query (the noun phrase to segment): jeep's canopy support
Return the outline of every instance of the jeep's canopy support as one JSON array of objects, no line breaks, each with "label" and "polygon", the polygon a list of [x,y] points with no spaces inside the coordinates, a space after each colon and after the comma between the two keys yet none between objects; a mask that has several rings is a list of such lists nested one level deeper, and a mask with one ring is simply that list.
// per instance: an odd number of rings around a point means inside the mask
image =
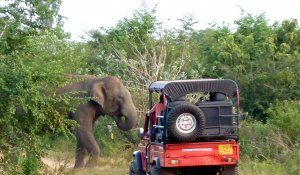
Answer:
[{"label": "jeep's canopy support", "polygon": [[148,88],[150,93],[154,92],[154,91],[163,93],[164,94],[168,96],[173,100],[177,98],[190,93],[203,92],[220,92],[225,94],[230,97],[234,97],[236,96],[238,91],[238,87],[236,83],[232,80],[227,79],[223,80],[215,79],[200,79],[196,80],[185,80],[163,81],[157,81],[152,83]]}]

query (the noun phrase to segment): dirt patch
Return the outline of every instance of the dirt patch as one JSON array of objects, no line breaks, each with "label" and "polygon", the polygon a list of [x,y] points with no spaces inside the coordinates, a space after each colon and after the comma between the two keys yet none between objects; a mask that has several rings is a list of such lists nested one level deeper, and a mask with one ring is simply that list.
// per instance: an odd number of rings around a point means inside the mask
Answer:
[{"label": "dirt patch", "polygon": [[49,157],[43,158],[41,159],[43,163],[47,166],[47,171],[52,173],[53,174],[63,174],[84,175],[126,175],[128,174],[129,164],[128,160],[118,157],[99,157],[99,163],[97,167],[91,168],[73,169],[75,161],[73,157],[71,158],[66,158],[68,157],[63,158],[54,156],[55,157]]},{"label": "dirt patch", "polygon": [[74,165],[74,163],[69,162],[71,161],[65,160],[60,160],[48,158],[41,158],[42,162],[50,168],[50,169],[57,170],[62,168],[67,169],[72,169]]}]

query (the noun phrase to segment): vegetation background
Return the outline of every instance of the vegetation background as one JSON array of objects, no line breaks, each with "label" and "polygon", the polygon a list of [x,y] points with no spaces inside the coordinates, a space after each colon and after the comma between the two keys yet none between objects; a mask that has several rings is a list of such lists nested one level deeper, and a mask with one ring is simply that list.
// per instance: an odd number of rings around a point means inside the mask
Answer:
[{"label": "vegetation background", "polygon": [[[126,174],[131,160],[131,153],[138,141],[135,131],[127,132],[119,132],[110,117],[103,117],[97,124],[95,132],[102,150],[101,163],[97,168],[74,172],[69,170],[74,156],[75,140],[70,131],[76,124],[63,115],[81,101],[72,99],[67,95],[56,96],[54,89],[70,82],[64,78],[63,74],[93,74],[99,76],[112,75],[120,77],[130,89],[139,113],[138,127],[142,125],[143,115],[147,109],[147,87],[152,81],[163,80],[205,78],[227,78],[235,80],[240,88],[243,120],[241,126],[241,160],[240,164],[241,174],[252,174],[297,175],[300,171],[300,100],[300,31],[297,19],[290,19],[270,24],[264,14],[255,15],[244,12],[235,22],[236,27],[234,31],[225,25],[214,25],[202,30],[193,29],[196,22],[192,15],[179,19],[181,26],[175,29],[164,29],[156,19],[155,10],[144,7],[134,12],[130,18],[125,18],[110,28],[102,28],[89,31],[89,38],[82,42],[69,40],[71,36],[63,30],[63,18],[58,12],[62,0],[11,0],[0,7],[0,170],[0,174],[107,174]],[[50,158],[59,162],[58,166],[50,168],[41,161]],[[113,125],[112,130],[108,129],[107,125]]]}]

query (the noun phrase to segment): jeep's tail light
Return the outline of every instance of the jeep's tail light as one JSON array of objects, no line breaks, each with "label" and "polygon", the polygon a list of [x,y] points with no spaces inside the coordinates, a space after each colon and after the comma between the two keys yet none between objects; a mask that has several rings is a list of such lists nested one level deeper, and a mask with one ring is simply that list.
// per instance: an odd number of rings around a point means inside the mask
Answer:
[{"label": "jeep's tail light", "polygon": [[167,162],[172,165],[179,164],[179,160],[175,159],[172,159]]},{"label": "jeep's tail light", "polygon": [[236,160],[234,158],[230,157],[224,157],[223,161],[226,162],[236,162]]}]

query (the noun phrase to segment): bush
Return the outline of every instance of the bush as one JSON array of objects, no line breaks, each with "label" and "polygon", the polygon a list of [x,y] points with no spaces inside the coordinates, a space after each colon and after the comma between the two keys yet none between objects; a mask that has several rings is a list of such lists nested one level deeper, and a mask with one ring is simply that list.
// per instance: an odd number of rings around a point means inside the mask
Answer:
[{"label": "bush", "polygon": [[[251,121],[243,121],[240,136],[241,160],[241,172],[246,175],[255,174],[259,175],[266,174],[264,175],[272,174],[276,175],[276,174],[280,175],[284,174],[288,175],[296,175],[300,171],[299,167],[300,161],[300,153],[299,142],[296,143],[291,141],[290,137],[284,129],[286,127],[279,127],[281,122],[277,121],[276,123],[273,118],[271,123],[271,121],[266,124],[261,123],[263,122]],[[273,110],[278,111],[274,107]],[[272,125],[274,124],[278,126]]]},{"label": "bush", "polygon": [[298,146],[293,148],[293,150],[287,155],[289,156],[286,156],[284,161],[284,165],[286,168],[288,173],[287,174],[291,175],[295,175],[299,174],[300,170],[300,166],[299,168],[300,162],[300,149],[299,144]]},{"label": "bush", "polygon": [[23,170],[24,175],[35,175],[39,174],[38,171],[41,165],[41,164],[38,159],[34,154],[29,154],[29,156],[28,154],[23,162]]},{"label": "bush", "polygon": [[80,102],[72,99],[67,95],[58,96],[54,94],[56,88],[66,83],[63,77],[64,72],[75,70],[78,60],[75,58],[71,61],[70,57],[65,56],[69,54],[71,57],[75,51],[66,41],[60,40],[55,36],[46,32],[38,36],[28,37],[26,48],[21,51],[16,51],[7,55],[0,55],[0,127],[3,132],[0,132],[0,149],[3,157],[0,161],[0,169],[1,173],[14,174],[31,174],[38,171],[39,166],[35,161],[40,161],[40,157],[44,155],[47,145],[41,141],[48,133],[60,133],[66,135],[70,134],[69,129],[75,126],[75,122],[65,118],[67,111],[73,110],[75,105]]},{"label": "bush", "polygon": [[104,156],[110,156],[115,154],[119,154],[125,151],[125,150],[135,148],[138,141],[138,138],[137,131],[134,129],[130,131],[121,131],[116,125],[114,121],[111,117],[107,116],[102,116],[96,124],[95,129],[95,137],[98,142],[101,151],[101,155]]},{"label": "bush", "polygon": [[295,144],[299,143],[300,139],[299,134],[300,136],[300,119],[299,115],[300,111],[300,102],[298,101],[282,101],[284,102],[279,102],[276,104],[270,107],[267,111],[267,113],[269,117],[268,123],[279,129],[280,132],[286,134],[291,140],[291,144]]},{"label": "bush", "polygon": [[273,126],[269,124],[263,124],[262,122],[252,121],[243,121],[242,126],[240,132],[241,156],[244,158],[249,158],[255,160],[280,160],[287,155],[290,151],[289,142],[289,138],[286,134],[282,133],[277,129]]}]

